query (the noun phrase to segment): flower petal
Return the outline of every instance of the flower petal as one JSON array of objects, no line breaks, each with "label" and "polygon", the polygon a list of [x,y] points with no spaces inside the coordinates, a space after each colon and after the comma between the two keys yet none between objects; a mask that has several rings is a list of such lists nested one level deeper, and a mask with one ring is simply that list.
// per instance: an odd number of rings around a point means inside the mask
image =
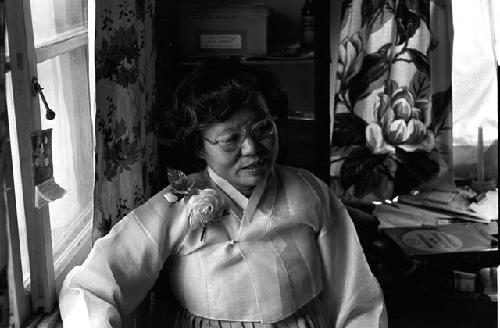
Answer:
[{"label": "flower petal", "polygon": [[337,73],[342,76],[344,73],[345,68],[346,66],[346,62],[347,58],[346,57],[347,55],[345,47],[346,47],[346,44],[342,44],[339,48],[338,60],[339,62],[337,66]]},{"label": "flower petal", "polygon": [[352,58],[347,71],[346,76],[346,81],[350,81],[360,70],[364,60],[365,55],[364,51],[359,52],[354,58]]},{"label": "flower petal", "polygon": [[341,44],[339,48],[338,61],[344,64],[346,63],[346,61],[347,52],[346,48],[349,41],[348,39],[344,39],[344,40]]},{"label": "flower petal", "polygon": [[400,98],[393,103],[393,108],[396,118],[401,119],[407,121],[410,119],[412,111],[412,107],[405,98]]},{"label": "flower petal", "polygon": [[398,145],[402,143],[406,140],[407,136],[406,129],[407,129],[405,121],[401,119],[397,119],[390,123],[385,132],[386,132],[387,139],[390,143],[394,145]]},{"label": "flower petal", "polygon": [[408,122],[408,127],[407,131],[408,137],[406,141],[407,144],[420,144],[425,139],[426,135],[427,129],[423,123],[420,120],[412,119]]},{"label": "flower petal", "polygon": [[360,32],[358,32],[351,36],[351,41],[357,53],[361,52],[363,47],[363,40]]},{"label": "flower petal", "polygon": [[401,98],[405,99],[412,107],[414,104],[414,98],[413,94],[409,89],[407,86],[403,86],[394,91],[393,95],[391,97],[393,101],[394,102],[395,102]]},{"label": "flower petal", "polygon": [[426,127],[429,127],[431,123],[431,102],[427,99],[418,99],[416,102],[415,106],[420,110],[419,114],[418,119],[423,122]]},{"label": "flower petal", "polygon": [[421,109],[417,107],[412,107],[411,112],[411,117],[412,119],[416,119],[421,120]]},{"label": "flower petal", "polygon": [[390,97],[383,93],[379,93],[377,99],[374,104],[374,108],[375,116],[377,120],[381,125],[383,127],[394,119],[394,113],[389,109]]},{"label": "flower petal", "polygon": [[169,192],[165,194],[164,197],[168,202],[172,203],[177,201],[179,197],[174,194]]},{"label": "flower petal", "polygon": [[427,152],[431,152],[435,147],[435,137],[433,133],[427,129],[426,134],[424,139],[421,143],[417,144],[408,144],[400,145],[399,147],[408,152],[423,151]]},{"label": "flower petal", "polygon": [[220,218],[225,208],[225,198],[214,189],[209,189],[200,190],[199,193],[191,196],[187,204],[189,215],[189,223],[191,227],[195,228],[200,226],[205,227],[212,222]]},{"label": "flower petal", "polygon": [[366,139],[367,145],[374,154],[379,154],[394,153],[395,149],[390,145],[387,144],[384,140],[381,127],[377,124],[373,123],[369,123],[365,129]]}]

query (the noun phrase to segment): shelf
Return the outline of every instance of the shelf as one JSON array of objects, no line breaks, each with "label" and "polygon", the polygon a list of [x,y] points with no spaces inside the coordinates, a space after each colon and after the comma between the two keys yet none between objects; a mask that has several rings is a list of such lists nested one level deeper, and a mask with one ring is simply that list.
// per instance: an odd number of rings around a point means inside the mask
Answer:
[{"label": "shelf", "polygon": [[287,118],[288,120],[293,121],[313,121],[315,120],[315,116],[314,113],[310,112],[302,112],[299,114],[289,114]]},{"label": "shelf", "polygon": [[310,58],[307,59],[300,59],[274,60],[270,59],[262,60],[253,60],[243,61],[241,62],[245,64],[256,65],[296,65],[300,64],[313,65],[314,63],[314,59]]},{"label": "shelf", "polygon": [[[265,65],[263,66],[270,65],[314,65],[314,58],[294,59],[241,59],[241,63],[251,65]],[[178,65],[185,66],[195,66],[200,65],[203,59],[207,59],[211,57],[207,57],[203,58],[197,59],[179,61]]]}]

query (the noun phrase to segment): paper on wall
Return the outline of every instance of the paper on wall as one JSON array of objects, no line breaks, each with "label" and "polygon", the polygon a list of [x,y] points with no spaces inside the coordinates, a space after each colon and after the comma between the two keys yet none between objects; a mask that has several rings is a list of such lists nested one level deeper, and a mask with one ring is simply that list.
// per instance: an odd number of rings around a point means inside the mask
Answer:
[{"label": "paper on wall", "polygon": [[56,183],[53,176],[52,151],[52,129],[47,129],[34,132],[31,134],[32,148],[32,160],[35,189],[35,207],[39,209],[51,202],[62,197],[66,194],[66,190]]}]

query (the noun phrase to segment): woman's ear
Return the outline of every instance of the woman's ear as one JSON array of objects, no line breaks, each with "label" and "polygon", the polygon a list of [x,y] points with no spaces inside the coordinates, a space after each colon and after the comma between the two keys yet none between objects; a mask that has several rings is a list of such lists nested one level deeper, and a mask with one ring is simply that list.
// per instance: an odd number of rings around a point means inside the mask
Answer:
[{"label": "woman's ear", "polygon": [[204,152],[201,148],[202,147],[198,147],[194,152],[195,156],[197,156],[199,158],[204,160],[205,159]]},{"label": "woman's ear", "polygon": [[204,153],[205,155],[203,140],[202,142],[201,136],[197,136],[193,138],[192,147],[191,145],[193,151],[192,154],[197,157],[204,160],[205,158]]}]

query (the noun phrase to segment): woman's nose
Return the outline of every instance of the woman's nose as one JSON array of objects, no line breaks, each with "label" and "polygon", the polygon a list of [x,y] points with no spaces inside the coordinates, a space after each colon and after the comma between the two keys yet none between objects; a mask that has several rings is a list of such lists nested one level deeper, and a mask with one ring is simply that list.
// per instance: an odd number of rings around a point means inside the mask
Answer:
[{"label": "woman's nose", "polygon": [[243,141],[242,145],[241,146],[241,154],[244,155],[252,155],[256,153],[260,147],[259,143],[250,135],[247,135]]}]

